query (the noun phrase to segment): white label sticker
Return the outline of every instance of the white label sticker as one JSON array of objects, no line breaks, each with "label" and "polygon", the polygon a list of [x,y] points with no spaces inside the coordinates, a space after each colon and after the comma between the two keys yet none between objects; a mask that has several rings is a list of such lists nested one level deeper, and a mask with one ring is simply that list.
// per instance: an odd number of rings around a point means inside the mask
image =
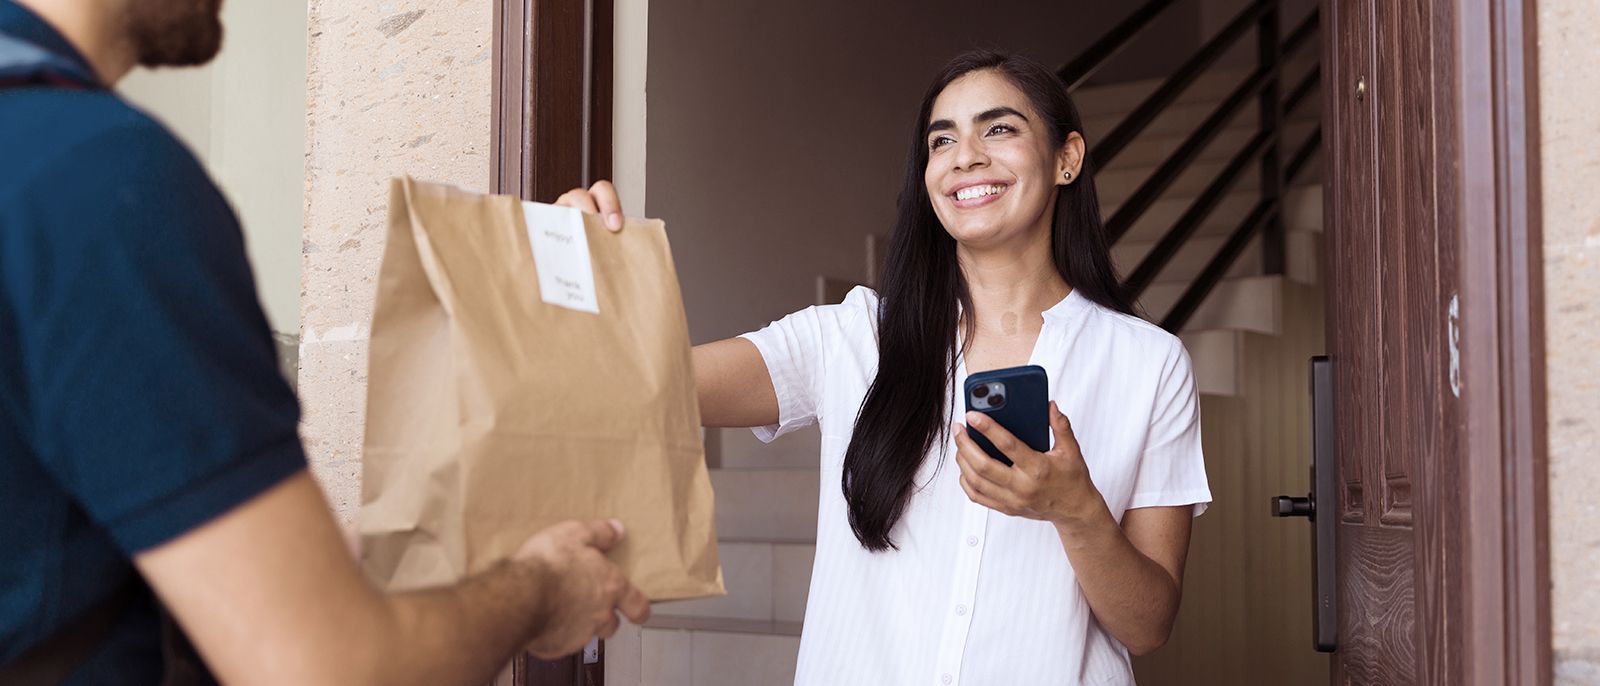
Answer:
[{"label": "white label sticker", "polygon": [[522,206],[538,277],[541,300],[547,303],[575,310],[599,314],[591,257],[582,216],[578,209],[523,201]]}]

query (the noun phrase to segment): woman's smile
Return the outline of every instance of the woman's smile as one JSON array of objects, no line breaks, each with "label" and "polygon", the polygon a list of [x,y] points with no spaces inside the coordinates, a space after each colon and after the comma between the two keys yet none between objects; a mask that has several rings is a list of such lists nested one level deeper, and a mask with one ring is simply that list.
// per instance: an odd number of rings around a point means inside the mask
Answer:
[{"label": "woman's smile", "polygon": [[997,201],[1011,188],[1010,184],[986,180],[981,180],[958,186],[949,196],[957,209],[971,209],[985,206]]}]

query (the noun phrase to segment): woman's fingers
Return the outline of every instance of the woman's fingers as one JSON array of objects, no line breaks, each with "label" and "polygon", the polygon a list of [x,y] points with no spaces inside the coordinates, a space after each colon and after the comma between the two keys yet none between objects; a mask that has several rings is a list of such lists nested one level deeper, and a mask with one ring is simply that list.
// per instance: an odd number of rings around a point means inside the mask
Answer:
[{"label": "woman's fingers", "polygon": [[579,188],[568,191],[559,197],[554,204],[574,208],[584,212],[599,213],[599,209],[592,193],[587,190]]},{"label": "woman's fingers", "polygon": [[596,212],[602,215],[608,228],[613,231],[619,231],[623,226],[623,212],[619,196],[613,184],[606,180],[600,180],[593,184],[589,191],[597,207]]},{"label": "woman's fingers", "polygon": [[970,479],[965,471],[959,478],[960,485],[969,498],[975,503],[1005,514],[1012,514],[1012,510],[984,491],[987,486],[979,486],[977,480]]},{"label": "woman's fingers", "polygon": [[969,411],[966,416],[968,426],[978,431],[998,449],[1020,467],[1033,461],[1035,454],[1030,447],[1017,438],[1003,426],[983,413]]},{"label": "woman's fingers", "polygon": [[1050,422],[1055,441],[1055,447],[1059,450],[1076,442],[1075,435],[1072,429],[1070,419],[1061,411],[1056,403],[1052,401],[1049,406],[1050,410]]},{"label": "woman's fingers", "polygon": [[1008,484],[1012,476],[1010,468],[990,457],[970,436],[966,427],[956,425],[954,430],[957,447],[957,461],[967,471],[1002,486]]}]

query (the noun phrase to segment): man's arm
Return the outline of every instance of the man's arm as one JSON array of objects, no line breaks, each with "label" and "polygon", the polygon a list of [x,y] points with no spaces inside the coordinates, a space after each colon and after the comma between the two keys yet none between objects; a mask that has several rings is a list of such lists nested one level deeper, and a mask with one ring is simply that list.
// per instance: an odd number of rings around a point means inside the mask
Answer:
[{"label": "man's arm", "polygon": [[609,522],[569,523],[552,527],[532,538],[516,558],[450,587],[388,596],[370,587],[350,557],[321,493],[307,473],[301,472],[213,521],[135,557],[136,565],[175,615],[219,679],[228,684],[484,683],[519,649],[530,646],[544,657],[576,652],[593,635],[609,636],[617,627],[616,607],[637,623],[648,617],[649,603],[603,555],[622,535]]}]

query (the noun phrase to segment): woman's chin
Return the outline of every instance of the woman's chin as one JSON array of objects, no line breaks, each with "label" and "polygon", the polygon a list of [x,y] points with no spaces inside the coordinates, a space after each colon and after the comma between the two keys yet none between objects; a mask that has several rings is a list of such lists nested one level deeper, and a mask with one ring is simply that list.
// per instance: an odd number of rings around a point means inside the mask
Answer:
[{"label": "woman's chin", "polygon": [[1019,227],[1004,226],[991,223],[970,223],[951,228],[947,226],[947,232],[960,244],[967,247],[980,248],[1004,244],[1009,242],[1025,232]]}]

